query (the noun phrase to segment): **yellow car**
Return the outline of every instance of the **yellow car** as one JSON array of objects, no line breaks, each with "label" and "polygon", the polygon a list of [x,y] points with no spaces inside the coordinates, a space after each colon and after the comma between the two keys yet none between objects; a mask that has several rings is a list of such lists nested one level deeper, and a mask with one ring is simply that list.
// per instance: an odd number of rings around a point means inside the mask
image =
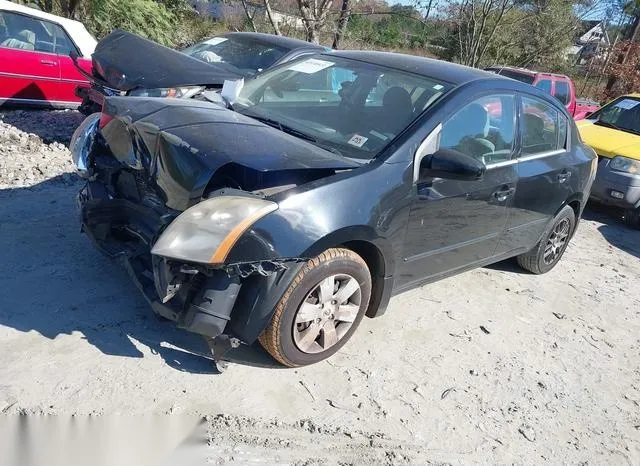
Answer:
[{"label": "yellow car", "polygon": [[591,198],[601,203],[626,209],[625,219],[632,224],[638,225],[640,217],[640,94],[629,94],[617,98],[583,120],[576,122],[582,139],[595,150],[599,158],[598,170],[591,192]]}]

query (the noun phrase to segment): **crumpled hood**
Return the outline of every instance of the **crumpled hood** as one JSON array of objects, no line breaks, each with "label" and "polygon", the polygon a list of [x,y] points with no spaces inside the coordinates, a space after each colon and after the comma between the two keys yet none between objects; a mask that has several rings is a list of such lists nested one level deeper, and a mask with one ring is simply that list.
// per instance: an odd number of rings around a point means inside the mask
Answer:
[{"label": "crumpled hood", "polygon": [[582,120],[576,123],[581,136],[585,143],[592,147],[599,155],[607,157],[613,157],[620,155],[635,159],[640,160],[640,136],[627,132],[605,127],[599,125],[595,125],[593,120]]},{"label": "crumpled hood", "polygon": [[255,120],[214,104],[189,100],[116,97],[109,97],[103,112],[113,117],[101,132],[113,154],[117,159],[135,169],[144,170],[164,194],[167,206],[180,211],[198,201],[208,183],[216,172],[225,165],[234,164],[249,168],[266,176],[272,172],[301,174],[313,171],[340,170],[360,167],[358,163],[335,154]]},{"label": "crumpled hood", "polygon": [[143,88],[147,89],[194,85],[208,85],[221,86],[226,79],[233,80],[243,78],[232,66],[222,63],[207,63],[136,35],[125,31],[115,30],[98,43],[92,57],[95,70],[113,88],[127,91],[137,88]]}]

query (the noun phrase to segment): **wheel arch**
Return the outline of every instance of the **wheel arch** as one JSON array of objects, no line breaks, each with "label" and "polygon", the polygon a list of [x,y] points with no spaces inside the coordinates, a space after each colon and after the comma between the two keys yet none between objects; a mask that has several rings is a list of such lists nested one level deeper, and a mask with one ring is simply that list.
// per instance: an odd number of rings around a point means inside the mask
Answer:
[{"label": "wheel arch", "polygon": [[391,295],[395,265],[391,245],[389,241],[378,236],[373,228],[366,226],[351,226],[336,231],[315,242],[305,253],[305,257],[314,257],[329,248],[340,247],[352,250],[363,258],[367,265],[371,274],[372,284],[372,291],[370,301],[366,313],[367,317],[376,317],[382,315],[385,311]]},{"label": "wheel arch", "polygon": [[[366,313],[367,317],[377,317],[385,312],[392,292],[394,264],[391,245],[389,241],[376,235],[374,230],[368,226],[351,226],[333,232],[321,238],[309,246],[298,258],[303,259],[310,259],[331,248],[344,248],[352,250],[364,259],[372,275],[372,294]],[[234,308],[228,330],[243,341],[250,344],[254,342],[272,318],[276,305],[285,293],[291,282],[307,261],[289,264],[287,269],[275,275],[265,277],[257,275],[248,276]]]},{"label": "wheel arch", "polygon": [[572,208],[574,212],[576,221],[571,235],[572,237],[577,229],[580,218],[585,205],[584,201],[584,197],[582,193],[574,193],[568,197],[564,203],[557,209],[554,215],[554,218],[559,214],[561,210],[568,206]]}]

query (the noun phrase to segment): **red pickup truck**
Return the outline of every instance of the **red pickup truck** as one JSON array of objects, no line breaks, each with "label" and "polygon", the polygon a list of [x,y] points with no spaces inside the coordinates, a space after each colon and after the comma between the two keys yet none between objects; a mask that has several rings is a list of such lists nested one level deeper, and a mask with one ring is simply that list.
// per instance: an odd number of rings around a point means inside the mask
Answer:
[{"label": "red pickup truck", "polygon": [[577,99],[574,84],[568,76],[557,74],[538,72],[522,68],[503,66],[494,66],[485,69],[487,70],[534,86],[552,95],[562,102],[576,121],[584,118],[598,109],[599,107],[598,103],[581,99]]}]

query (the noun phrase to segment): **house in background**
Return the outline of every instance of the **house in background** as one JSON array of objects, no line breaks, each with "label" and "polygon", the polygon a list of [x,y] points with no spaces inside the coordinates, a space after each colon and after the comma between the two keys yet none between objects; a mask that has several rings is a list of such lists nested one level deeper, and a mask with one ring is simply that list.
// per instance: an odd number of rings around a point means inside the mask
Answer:
[{"label": "house in background", "polygon": [[604,21],[595,20],[593,21],[583,21],[582,26],[578,31],[574,39],[574,43],[569,49],[567,53],[567,58],[573,58],[578,64],[582,64],[594,57],[603,57],[607,52],[610,45],[610,41],[606,29],[606,25]]},{"label": "house in background", "polygon": [[[211,17],[219,21],[231,20],[245,17],[244,9],[241,3],[236,1],[212,0],[192,0],[188,2],[199,14]],[[271,3],[271,6],[274,20],[281,28],[304,29],[304,25],[301,17],[294,13],[293,8],[279,8],[280,4],[276,1]],[[255,20],[260,19],[268,22],[267,14],[264,3],[253,0],[247,0],[247,6],[251,13],[255,13]],[[280,2],[283,6],[287,6],[287,2]]]}]

